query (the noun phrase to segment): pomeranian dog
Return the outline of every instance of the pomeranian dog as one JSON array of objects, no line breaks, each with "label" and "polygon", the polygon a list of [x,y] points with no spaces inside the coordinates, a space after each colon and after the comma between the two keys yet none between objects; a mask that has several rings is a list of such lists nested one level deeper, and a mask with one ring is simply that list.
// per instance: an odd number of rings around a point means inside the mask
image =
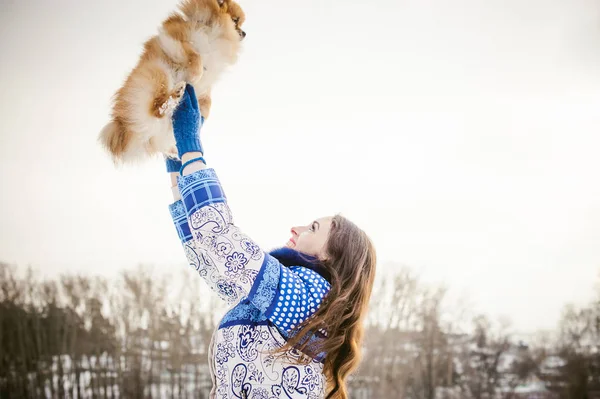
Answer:
[{"label": "pomeranian dog", "polygon": [[231,0],[184,0],[179,7],[179,11],[173,14],[163,22],[158,35],[146,41],[141,59],[113,98],[112,121],[103,128],[100,134],[100,141],[112,155],[114,162],[131,162],[161,153],[176,159],[177,155],[172,126],[172,115],[184,93],[186,82],[194,86],[202,116],[208,118],[211,102],[210,93],[211,87],[225,68],[237,60],[241,40],[247,35],[241,28],[246,16],[240,6]]}]

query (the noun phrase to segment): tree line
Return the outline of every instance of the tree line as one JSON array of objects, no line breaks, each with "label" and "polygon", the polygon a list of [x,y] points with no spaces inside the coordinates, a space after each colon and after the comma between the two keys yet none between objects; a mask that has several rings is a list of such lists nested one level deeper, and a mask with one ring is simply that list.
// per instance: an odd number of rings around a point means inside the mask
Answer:
[{"label": "tree line", "polygon": [[[73,274],[43,279],[37,271],[0,263],[0,398],[115,398],[207,398],[211,384],[207,363],[207,351],[212,332],[226,308],[191,269],[176,267],[170,275],[142,266],[125,271],[115,278]],[[446,288],[424,284],[409,268],[398,268],[398,273],[377,281],[367,318],[363,360],[349,382],[351,398],[450,399],[596,399],[600,398],[600,285],[592,302],[582,307],[566,306],[556,330],[535,335],[526,340],[514,335],[508,323],[471,313],[467,305],[450,303]]]}]

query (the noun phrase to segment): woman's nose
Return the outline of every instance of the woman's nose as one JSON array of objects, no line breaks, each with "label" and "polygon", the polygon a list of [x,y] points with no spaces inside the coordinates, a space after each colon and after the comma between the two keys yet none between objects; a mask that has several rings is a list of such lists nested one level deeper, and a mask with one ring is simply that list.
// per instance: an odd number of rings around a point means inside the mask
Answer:
[{"label": "woman's nose", "polygon": [[297,236],[298,236],[303,232],[302,227],[293,227],[291,230],[292,235]]}]

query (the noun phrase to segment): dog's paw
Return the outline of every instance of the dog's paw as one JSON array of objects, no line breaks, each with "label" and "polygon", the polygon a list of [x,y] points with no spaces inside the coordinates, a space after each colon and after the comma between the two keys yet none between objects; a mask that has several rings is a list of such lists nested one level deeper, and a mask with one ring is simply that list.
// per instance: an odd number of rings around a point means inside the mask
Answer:
[{"label": "dog's paw", "polygon": [[212,101],[210,95],[206,95],[199,98],[198,97],[199,108],[202,116],[206,119],[209,117]]},{"label": "dog's paw", "polygon": [[200,58],[199,58],[195,61],[190,61],[190,64],[188,68],[188,73],[187,77],[190,82],[193,83],[198,83],[201,79],[204,73],[205,69],[202,62]]},{"label": "dog's paw", "polygon": [[169,112],[171,112],[176,108],[184,94],[186,85],[186,82],[183,81],[176,84],[173,90],[166,100],[160,105],[158,110],[160,116],[162,116]]},{"label": "dog's paw", "polygon": [[175,100],[176,98],[177,103],[180,101],[184,94],[186,86],[186,82],[185,81],[181,81],[175,85],[172,95]]}]

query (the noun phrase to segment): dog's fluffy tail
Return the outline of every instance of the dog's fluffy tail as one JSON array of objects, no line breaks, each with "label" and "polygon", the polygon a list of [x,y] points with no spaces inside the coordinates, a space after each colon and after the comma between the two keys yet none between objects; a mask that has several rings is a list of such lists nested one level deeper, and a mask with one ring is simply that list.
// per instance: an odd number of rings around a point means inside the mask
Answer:
[{"label": "dog's fluffy tail", "polygon": [[123,159],[130,138],[126,130],[119,121],[113,120],[104,127],[101,131],[98,140],[102,145],[112,156],[115,163]]}]

